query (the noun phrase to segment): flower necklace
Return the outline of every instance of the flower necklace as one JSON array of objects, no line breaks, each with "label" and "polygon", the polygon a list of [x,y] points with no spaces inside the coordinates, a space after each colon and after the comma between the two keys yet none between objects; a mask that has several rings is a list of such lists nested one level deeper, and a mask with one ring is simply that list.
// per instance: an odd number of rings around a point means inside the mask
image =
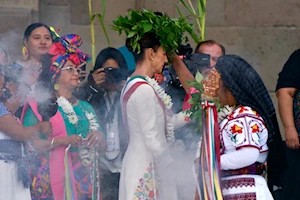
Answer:
[{"label": "flower necklace", "polygon": [[167,131],[166,136],[168,143],[171,144],[175,141],[174,130],[174,126],[172,120],[172,114],[173,116],[171,109],[173,104],[172,101],[171,97],[167,94],[166,94],[164,90],[157,82],[157,81],[147,76],[146,75],[146,80],[150,86],[154,89],[158,96],[163,102],[165,104],[166,110],[166,127]]},{"label": "flower necklace", "polygon": [[[60,106],[65,114],[66,114],[69,122],[74,125],[78,125],[78,118],[71,103],[64,97],[60,96],[57,100],[58,107],[59,106]],[[84,110],[84,113],[89,122],[89,131],[94,131],[98,130],[99,126],[98,122],[97,121],[96,116],[92,113],[90,113]]]}]

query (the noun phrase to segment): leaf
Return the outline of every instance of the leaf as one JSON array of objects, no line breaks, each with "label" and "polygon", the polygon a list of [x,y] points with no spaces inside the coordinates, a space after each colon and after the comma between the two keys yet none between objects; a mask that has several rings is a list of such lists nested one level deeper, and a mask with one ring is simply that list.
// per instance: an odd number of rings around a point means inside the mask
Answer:
[{"label": "leaf", "polygon": [[98,14],[98,18],[100,22],[100,24],[104,33],[105,36],[108,43],[108,46],[110,46],[110,40],[108,35],[106,29],[104,22],[104,17],[100,14]]},{"label": "leaf", "polygon": [[195,77],[195,80],[199,83],[203,80],[203,76],[202,75],[198,70]]},{"label": "leaf", "polygon": [[106,0],[102,0],[102,15],[104,19],[106,7]]},{"label": "leaf", "polygon": [[176,6],[177,11],[181,17],[184,17],[181,11],[177,5]]},{"label": "leaf", "polygon": [[[93,22],[96,15],[95,13],[91,18],[92,23]],[[113,22],[114,24],[114,21]]]},{"label": "leaf", "polygon": [[185,0],[180,0],[180,1],[185,8],[192,14],[193,14],[193,12],[191,8],[187,6],[185,2],[183,1]]},{"label": "leaf", "polygon": [[193,87],[200,92],[203,92],[203,86],[197,82],[195,81],[189,84],[192,88]]},{"label": "leaf", "polygon": [[195,103],[193,99],[191,97],[188,101],[188,103],[193,104]]},{"label": "leaf", "polygon": [[133,31],[132,31],[128,33],[130,34],[127,35],[127,38],[131,38],[137,33]]},{"label": "leaf", "polygon": [[202,2],[201,4],[202,0],[198,0],[197,6],[198,10],[198,14],[200,18],[200,15],[202,19],[203,13],[203,8],[202,10],[203,6],[202,8]]},{"label": "leaf", "polygon": [[144,33],[148,32],[152,29],[153,25],[150,23],[145,23],[143,28],[144,32]]}]

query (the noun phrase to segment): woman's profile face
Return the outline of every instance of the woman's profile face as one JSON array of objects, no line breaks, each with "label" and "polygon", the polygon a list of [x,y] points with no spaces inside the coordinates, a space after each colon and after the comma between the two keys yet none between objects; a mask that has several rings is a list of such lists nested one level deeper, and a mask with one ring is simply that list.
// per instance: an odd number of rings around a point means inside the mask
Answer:
[{"label": "woman's profile face", "polygon": [[60,88],[62,87],[68,89],[74,89],[78,86],[80,82],[79,79],[79,75],[78,70],[80,70],[77,66],[76,64],[69,60],[68,60],[62,68],[59,76],[56,82],[59,86]]},{"label": "woman's profile face", "polygon": [[49,31],[46,27],[42,26],[33,30],[30,35],[28,39],[29,40],[25,40],[24,43],[28,50],[29,56],[37,57],[37,58],[43,55],[47,54],[53,42],[52,41],[51,33]]},{"label": "woman's profile face", "polygon": [[155,70],[154,69],[154,74],[158,73],[162,73],[163,69],[165,65],[168,61],[166,54],[166,52],[163,47],[159,47],[154,53],[153,57],[153,61],[151,57],[150,59],[154,62],[153,63],[152,67],[153,66]]},{"label": "woman's profile face", "polygon": [[217,95],[219,99],[221,106],[223,106],[228,105],[229,101],[228,100],[230,99],[228,99],[230,91],[229,90],[224,84],[223,80],[221,78],[219,82],[219,87],[217,91]]}]

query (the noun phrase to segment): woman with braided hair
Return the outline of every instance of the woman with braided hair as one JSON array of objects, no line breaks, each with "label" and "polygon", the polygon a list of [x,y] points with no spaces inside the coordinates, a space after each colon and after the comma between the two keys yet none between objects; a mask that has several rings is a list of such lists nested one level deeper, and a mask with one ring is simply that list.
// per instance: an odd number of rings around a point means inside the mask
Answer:
[{"label": "woman with braided hair", "polygon": [[[223,196],[225,200],[234,199],[246,200],[250,199],[265,200],[273,199],[270,190],[272,191],[274,185],[280,186],[280,178],[282,174],[282,163],[278,162],[282,155],[282,141],[277,122],[275,110],[270,97],[260,77],[253,67],[242,58],[235,55],[226,55],[219,58],[214,70],[209,73],[208,80],[204,80],[204,98],[213,98],[218,97],[221,107],[219,113],[220,153],[221,184]],[[265,162],[268,161],[268,186],[263,176],[265,175]]]}]

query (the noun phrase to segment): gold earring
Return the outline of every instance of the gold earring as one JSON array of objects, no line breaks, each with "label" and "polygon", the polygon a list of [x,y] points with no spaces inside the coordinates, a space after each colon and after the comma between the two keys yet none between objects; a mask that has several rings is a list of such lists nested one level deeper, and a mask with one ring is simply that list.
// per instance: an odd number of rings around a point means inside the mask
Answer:
[{"label": "gold earring", "polygon": [[58,91],[59,89],[59,85],[57,84],[54,85],[54,90]]},{"label": "gold earring", "polygon": [[29,55],[28,54],[28,50],[26,46],[23,46],[22,51],[23,59],[26,60],[27,60],[27,59]]}]

